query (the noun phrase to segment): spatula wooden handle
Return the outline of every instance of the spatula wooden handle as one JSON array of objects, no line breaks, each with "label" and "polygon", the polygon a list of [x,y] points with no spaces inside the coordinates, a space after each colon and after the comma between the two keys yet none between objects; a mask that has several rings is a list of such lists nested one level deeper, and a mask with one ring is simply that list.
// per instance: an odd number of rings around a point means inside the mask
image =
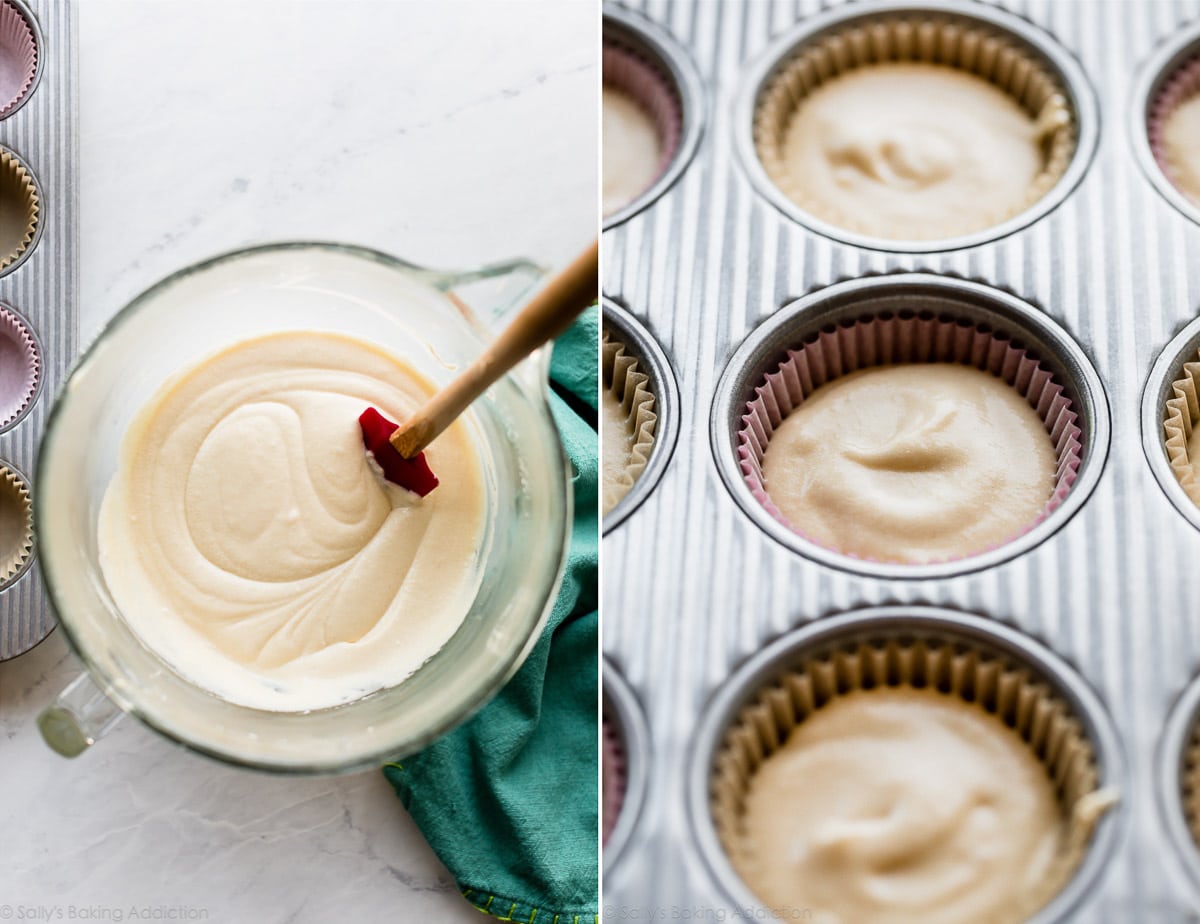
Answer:
[{"label": "spatula wooden handle", "polygon": [[580,313],[596,300],[598,291],[598,242],[596,242],[540,290],[509,326],[478,359],[415,414],[400,425],[390,438],[391,445],[406,459],[415,458],[489,387],[537,348],[565,331]]}]

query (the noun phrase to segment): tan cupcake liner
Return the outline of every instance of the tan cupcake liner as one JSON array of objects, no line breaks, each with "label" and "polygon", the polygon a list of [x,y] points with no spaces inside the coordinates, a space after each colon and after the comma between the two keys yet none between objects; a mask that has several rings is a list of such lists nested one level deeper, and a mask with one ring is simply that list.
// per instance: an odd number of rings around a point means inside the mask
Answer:
[{"label": "tan cupcake liner", "polygon": [[627,346],[605,329],[602,336],[601,372],[604,387],[610,390],[621,404],[632,439],[628,464],[615,483],[604,485],[604,513],[608,512],[629,492],[645,470],[654,447],[658,416],[655,410],[656,401],[649,376],[639,368],[638,359],[631,354]]},{"label": "tan cupcake liner", "polygon": [[10,266],[24,254],[33,241],[40,217],[40,202],[36,186],[30,174],[11,152],[0,150],[0,269]]},{"label": "tan cupcake liner", "polygon": [[755,397],[747,403],[736,443],[740,467],[751,493],[775,519],[811,541],[815,541],[789,522],[770,498],[763,476],[762,460],[777,426],[817,388],[835,379],[864,368],[892,364],[944,362],[969,365],[998,377],[1023,395],[1042,420],[1056,451],[1057,464],[1053,489],[1039,516],[1009,542],[1036,527],[1063,503],[1075,482],[1082,462],[1082,436],[1077,413],[1050,371],[1004,336],[965,322],[940,317],[879,315],[822,331],[814,340],[788,352],[786,357],[755,390]]},{"label": "tan cupcake liner", "polygon": [[1194,428],[1200,421],[1200,353],[1196,361],[1184,364],[1182,377],[1173,381],[1171,385],[1174,396],[1167,400],[1164,412],[1164,442],[1170,465],[1177,479],[1190,499],[1200,507],[1200,481],[1193,470],[1188,452],[1188,443]]},{"label": "tan cupcake liner", "polygon": [[32,501],[27,484],[12,470],[0,463],[0,585],[18,574],[30,559],[33,549],[33,534]]},{"label": "tan cupcake liner", "polygon": [[853,647],[828,647],[758,692],[753,701],[741,710],[726,732],[715,759],[711,779],[711,810],[720,843],[740,875],[744,877],[751,864],[742,820],[748,784],[763,762],[785,743],[792,730],[814,712],[847,693],[878,688],[925,689],[953,695],[1000,718],[1022,738],[1045,767],[1060,800],[1067,835],[1049,877],[1033,895],[1013,897],[1022,901],[1012,920],[1022,920],[1052,900],[1080,866],[1099,820],[1119,800],[1115,791],[1101,788],[1094,747],[1068,704],[1028,670],[953,636],[944,640],[882,638],[865,640]]},{"label": "tan cupcake liner", "polygon": [[[937,64],[957,68],[986,79],[1016,100],[1035,119],[1044,155],[1044,165],[1020,206],[1005,213],[992,215],[984,226],[933,228],[924,237],[950,237],[996,225],[1026,210],[1050,191],[1066,171],[1076,147],[1078,129],[1063,86],[1048,68],[994,28],[932,13],[918,16],[880,13],[865,23],[855,24],[801,46],[764,88],[758,99],[754,119],[754,144],[767,175],[798,206],[843,229],[876,236],[877,226],[863,222],[855,215],[832,211],[826,204],[813,202],[806,191],[805,178],[792,176],[784,151],[784,141],[790,121],[803,98],[824,83],[854,68],[875,64],[907,62]],[[913,237],[911,227],[897,227],[891,237]]]}]

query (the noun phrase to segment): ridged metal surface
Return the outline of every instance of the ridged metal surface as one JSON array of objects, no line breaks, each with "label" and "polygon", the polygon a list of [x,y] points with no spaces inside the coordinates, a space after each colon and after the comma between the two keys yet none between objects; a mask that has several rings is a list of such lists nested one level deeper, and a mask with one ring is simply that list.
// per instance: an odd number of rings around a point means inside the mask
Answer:
[{"label": "ridged metal surface", "polygon": [[[78,347],[77,172],[78,168],[77,67],[75,11],[67,0],[27,0],[26,4],[40,25],[44,60],[42,76],[27,103],[0,124],[0,145],[11,148],[29,165],[40,186],[43,233],[33,252],[16,270],[0,278],[0,300],[12,305],[31,322],[42,346],[43,382],[38,402],[15,428],[0,435],[0,463],[12,463],[32,480],[38,446],[49,409]],[[18,581],[0,594],[0,661],[19,655],[45,637],[54,625],[37,563]],[[36,505],[38,485],[33,483],[33,498]]]},{"label": "ridged metal surface", "polygon": [[[651,785],[635,834],[605,884],[608,920],[634,909],[709,909],[723,906],[691,843],[683,796],[691,735],[706,702],[737,664],[788,629],[825,615],[884,602],[925,602],[968,610],[1014,625],[1045,642],[1079,669],[1106,702],[1130,757],[1129,826],[1097,894],[1075,921],[1160,922],[1200,920],[1200,896],[1189,887],[1165,834],[1157,802],[1156,752],[1170,707],[1200,669],[1200,535],[1173,509],[1150,472],[1140,444],[1139,402],[1151,365],[1169,339],[1200,312],[1200,229],[1163,200],[1137,166],[1128,134],[1133,75],[1159,42],[1200,17],[1199,2],[1019,2],[999,4],[1045,28],[1079,58],[1100,102],[1100,142],[1082,184],[1051,215],[999,242],[947,254],[897,255],[867,251],[819,237],[785,218],[753,190],[734,153],[730,110],[746,66],[783,30],[829,4],[649,0],[629,4],[672,32],[693,56],[704,82],[708,117],[698,153],[677,184],[653,206],[605,234],[604,290],[648,325],[676,370],[682,398],[680,437],[672,462],[646,503],[604,539],[604,646],[644,705],[653,743]],[[716,473],[707,426],[717,380],[738,343],[781,304],[829,282],[897,268],[957,274],[1011,290],[1047,311],[1079,341],[1101,375],[1112,413],[1112,449],[1094,496],[1062,531],[1030,553],[979,574],[939,581],[897,582],[856,577],[810,563],[766,538],[733,502]]]}]

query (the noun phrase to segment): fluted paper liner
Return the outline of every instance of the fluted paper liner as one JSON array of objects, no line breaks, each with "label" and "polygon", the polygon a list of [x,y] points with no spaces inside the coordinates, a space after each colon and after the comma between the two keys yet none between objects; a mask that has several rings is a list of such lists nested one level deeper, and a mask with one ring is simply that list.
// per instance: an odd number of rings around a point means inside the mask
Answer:
[{"label": "fluted paper liner", "polygon": [[1151,150],[1156,161],[1166,177],[1178,188],[1178,165],[1170,158],[1165,141],[1165,129],[1168,119],[1181,104],[1188,101],[1200,91],[1200,57],[1193,57],[1177,67],[1162,85],[1150,106],[1146,129]]},{"label": "fluted paper liner", "polygon": [[13,470],[0,463],[0,585],[12,578],[24,567],[32,553],[33,542],[32,502],[27,485]]},{"label": "fluted paper liner", "polygon": [[682,133],[682,101],[673,80],[658,64],[616,39],[606,36],[603,43],[602,58],[603,82],[629,96],[648,113],[654,122],[659,139],[661,154],[655,177],[646,187],[652,186],[671,164],[677,152]]},{"label": "fluted paper liner", "polygon": [[39,219],[40,205],[37,189],[31,176],[16,158],[8,151],[0,150],[0,269],[11,265],[26,251],[33,240]]},{"label": "fluted paper liner", "polygon": [[[1078,416],[1062,387],[1036,359],[1003,335],[973,324],[944,317],[882,314],[865,316],[857,321],[821,331],[813,340],[788,351],[786,358],[755,388],[755,397],[747,403],[737,439],[737,451],[742,474],[753,495],[774,518],[808,540],[815,541],[789,522],[771,499],[764,482],[762,459],[776,427],[818,387],[855,371],[879,365],[944,362],[970,365],[1000,378],[1023,395],[1043,421],[1054,447],[1057,461],[1053,490],[1037,518],[1005,544],[1034,528],[1062,504],[1076,480],[1082,460],[1082,432],[1077,423]],[[854,555],[839,549],[832,549],[842,554]],[[987,550],[974,550],[968,556]]]},{"label": "fluted paper liner", "polygon": [[604,513],[608,512],[627,494],[644,471],[654,448],[658,416],[655,409],[656,401],[649,375],[639,368],[639,360],[624,343],[615,338],[611,331],[605,330],[602,336],[601,370],[604,387],[610,390],[621,404],[627,423],[626,436],[632,436],[628,464],[614,484],[604,483]]},{"label": "fluted paper liner", "polygon": [[788,59],[761,92],[755,110],[753,131],[756,149],[767,175],[792,201],[812,214],[844,229],[875,236],[878,226],[861,222],[855,214],[832,213],[828,204],[812,202],[803,176],[793,176],[785,157],[784,141],[790,121],[804,97],[819,86],[854,68],[887,63],[923,63],[949,66],[982,77],[1012,97],[1034,119],[1042,147],[1043,165],[1023,201],[1007,212],[990,216],[985,223],[943,228],[926,227],[917,235],[908,224],[885,236],[897,239],[950,237],[987,229],[1025,211],[1051,190],[1066,171],[1078,143],[1075,118],[1062,83],[1051,70],[994,26],[964,21],[932,13],[919,15],[883,14],[804,44]]},{"label": "fluted paper liner", "polygon": [[607,844],[616,826],[624,801],[627,785],[627,757],[622,734],[615,721],[611,719],[606,705],[602,723],[602,844]]},{"label": "fluted paper liner", "polygon": [[21,12],[9,2],[0,2],[0,118],[7,116],[27,95],[36,75],[38,59],[38,50],[33,32]]},{"label": "fluted paper liner", "polygon": [[27,408],[35,395],[41,374],[41,362],[34,339],[20,318],[0,305],[0,427],[6,426],[19,417]]},{"label": "fluted paper liner", "polygon": [[1194,428],[1200,421],[1200,353],[1197,360],[1184,364],[1182,377],[1173,381],[1171,385],[1173,396],[1167,400],[1164,412],[1164,442],[1170,465],[1177,479],[1190,499],[1200,507],[1200,483],[1193,469],[1188,451],[1188,443]]},{"label": "fluted paper liner", "polygon": [[901,639],[893,637],[867,638],[852,646],[828,646],[760,690],[729,726],[715,755],[710,780],[710,808],[720,843],[740,876],[750,867],[746,832],[743,824],[744,804],[750,781],[764,761],[785,743],[792,730],[814,712],[849,692],[882,688],[907,688],[954,695],[1000,718],[1023,739],[1044,766],[1059,799],[1066,828],[1061,850],[1047,879],[1034,895],[1013,897],[1021,903],[1012,920],[1018,922],[1045,905],[1063,888],[1083,860],[1095,829],[1105,812],[1117,802],[1116,792],[1101,788],[1094,747],[1070,706],[1026,667],[997,657],[976,644],[948,633],[944,641],[927,638]]}]

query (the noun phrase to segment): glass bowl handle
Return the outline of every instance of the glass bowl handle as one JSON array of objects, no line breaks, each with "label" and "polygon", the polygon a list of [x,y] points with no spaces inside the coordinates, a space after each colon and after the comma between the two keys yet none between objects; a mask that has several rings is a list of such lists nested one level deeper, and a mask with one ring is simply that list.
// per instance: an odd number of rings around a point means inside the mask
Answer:
[{"label": "glass bowl handle", "polygon": [[38,726],[45,741],[53,750],[65,757],[76,757],[109,732],[123,716],[123,712],[96,685],[87,673],[81,673],[59,695],[53,703],[41,712],[38,718]]}]

